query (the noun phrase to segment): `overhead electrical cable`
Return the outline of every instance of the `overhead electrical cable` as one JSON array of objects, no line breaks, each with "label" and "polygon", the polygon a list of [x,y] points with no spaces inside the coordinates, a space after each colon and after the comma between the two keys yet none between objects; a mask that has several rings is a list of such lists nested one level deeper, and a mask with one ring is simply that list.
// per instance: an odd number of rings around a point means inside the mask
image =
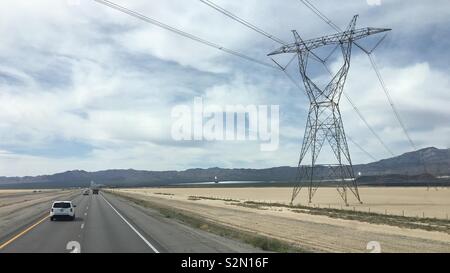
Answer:
[{"label": "overhead electrical cable", "polygon": [[[373,52],[381,43],[385,38],[386,34],[374,47],[373,49],[369,51],[358,44],[358,43],[354,42],[355,45],[368,55],[372,66],[376,74],[382,88],[386,96],[394,115],[401,127],[403,132],[405,135],[410,145],[412,146],[413,150],[417,150],[417,147],[410,136],[406,127],[393,101],[389,91],[383,79],[380,71],[374,60],[373,56]],[[308,8],[332,28],[337,31],[342,32],[342,29],[340,28],[334,23],[316,7],[308,0],[299,0]]]},{"label": "overhead electrical cable", "polygon": [[[269,63],[255,59],[242,53],[232,50],[194,35],[178,29],[154,19],[129,9],[107,0],[93,0],[99,3],[129,15],[146,22],[157,26],[177,34],[184,37],[222,51],[229,54],[233,55],[269,68],[280,69],[299,89],[303,90],[297,82],[288,74],[286,70],[279,66],[280,65],[275,66]],[[226,10],[214,3],[208,0],[198,0],[211,7],[236,21],[278,43],[283,44],[287,44],[285,42],[273,35],[272,35]],[[388,147],[383,143],[381,139],[369,125],[356,106],[351,101],[347,95],[345,95],[357,113],[364,123],[380,142],[381,141],[384,147]],[[319,61],[324,64],[329,57],[323,60],[317,56],[313,56]],[[355,145],[365,153],[368,154],[360,145]],[[387,150],[392,154],[392,153],[388,148]],[[356,143],[352,139],[352,143]],[[374,158],[371,154],[370,158]],[[329,19],[328,21],[332,23]]]},{"label": "overhead electrical cable", "polygon": [[95,1],[109,7],[129,15],[146,22],[157,26],[187,38],[203,44],[217,49],[230,54],[247,60],[270,68],[278,69],[278,67],[266,62],[255,59],[244,54],[224,47],[186,32],[178,29],[154,19],[116,4],[110,1],[104,0],[93,0]]},{"label": "overhead electrical cable", "polygon": [[[281,44],[285,45],[288,44],[275,36],[265,31],[251,23],[245,20],[234,14],[222,7],[209,0],[198,0],[225,15],[230,18],[251,29],[272,40]],[[350,99],[349,96],[344,93],[345,97],[350,103],[357,114],[367,127],[370,131],[388,152],[392,155],[394,155],[384,142],[376,133],[374,130],[369,124],[357,107]],[[291,63],[295,57],[295,55],[288,63],[285,67],[282,66],[272,59],[277,66],[283,71],[287,78],[291,81],[301,90],[307,95],[306,91],[298,84],[286,70],[286,69]],[[336,46],[327,58],[323,60],[312,52],[311,53],[315,56],[318,61],[324,65],[328,73],[331,74],[330,70],[326,64],[326,60],[336,51],[337,47]],[[368,154],[366,150],[361,149],[364,153]],[[327,21],[333,24],[330,20],[325,17]],[[362,147],[359,145],[355,145],[359,148]],[[370,158],[374,158],[371,154]],[[351,142],[355,143],[354,141]]]},{"label": "overhead electrical cable", "polygon": [[235,15],[209,0],[198,0],[201,2],[209,6],[225,15],[234,20],[257,32],[278,43],[283,44],[287,44],[287,43],[273,35],[272,35],[241,18]]}]

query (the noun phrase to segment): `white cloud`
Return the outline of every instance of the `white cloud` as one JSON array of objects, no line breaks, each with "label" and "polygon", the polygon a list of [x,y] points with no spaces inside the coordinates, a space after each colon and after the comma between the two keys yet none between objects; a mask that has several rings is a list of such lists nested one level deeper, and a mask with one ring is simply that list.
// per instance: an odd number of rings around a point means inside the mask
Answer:
[{"label": "white cloud", "polygon": [[[0,10],[1,59],[0,74],[0,150],[0,175],[42,174],[73,169],[95,170],[108,168],[177,169],[202,166],[245,167],[259,168],[280,165],[296,165],[308,105],[305,97],[282,74],[196,43],[106,7],[93,1],[81,0],[78,7],[59,0],[19,1],[6,0],[4,4],[7,8]],[[171,110],[178,103],[192,103],[195,96],[202,96],[208,104],[251,104],[280,105],[280,150],[270,153],[259,152],[259,143],[220,142],[206,143],[177,143],[170,138]],[[384,57],[390,48],[379,50],[381,71],[403,118],[419,146],[449,147],[447,135],[450,129],[447,123],[450,114],[447,106],[450,84],[446,72],[427,61],[416,61],[413,55],[409,63],[399,64]],[[265,61],[270,61],[264,56],[279,45],[243,27],[197,1],[118,1],[118,3],[206,39]],[[403,37],[414,40],[413,29],[423,31],[448,21],[448,2],[441,1],[431,4],[420,1],[383,1],[383,5],[372,7],[360,0],[331,5],[329,1],[317,1],[316,5],[343,27],[355,12],[361,13],[361,25],[390,26]],[[297,29],[305,39],[330,32],[330,28],[297,1],[287,1],[282,5],[277,1],[216,1],[218,4],[285,40],[292,41],[290,29]],[[346,89],[368,120],[396,153],[409,151],[406,140],[392,115],[367,59],[355,53]],[[370,152],[381,158],[387,155],[344,101],[342,107],[347,132]],[[56,140],[90,145],[89,151],[77,156],[70,154],[57,158],[33,151],[51,147]],[[351,146],[355,163],[367,160],[366,156]],[[298,71],[293,65],[291,75],[298,77]]]},{"label": "white cloud", "polygon": [[[445,73],[432,69],[428,63],[418,63],[405,67],[396,67],[389,64],[382,67],[381,72],[397,109],[413,140],[420,147],[434,146],[443,147],[448,147],[450,143],[442,137],[448,130],[448,121],[450,117],[450,112],[447,106],[450,96],[446,90],[450,90],[450,83]],[[411,149],[404,134],[399,125],[376,77],[375,72],[371,69],[369,61],[364,55],[353,60],[351,71],[349,75],[346,91],[353,99],[357,106],[361,109],[365,117],[394,152],[401,153]],[[343,99],[343,110],[344,120],[348,132],[354,135],[356,140],[373,139],[364,125],[353,111],[350,105]],[[381,148],[380,144],[371,142],[367,147],[375,154],[386,155],[386,151],[376,152]]]}]

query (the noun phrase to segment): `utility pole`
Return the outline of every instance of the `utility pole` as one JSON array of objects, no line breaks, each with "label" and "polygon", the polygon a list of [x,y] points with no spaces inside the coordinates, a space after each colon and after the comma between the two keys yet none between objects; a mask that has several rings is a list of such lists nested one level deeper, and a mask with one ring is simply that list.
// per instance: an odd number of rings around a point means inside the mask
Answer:
[{"label": "utility pole", "polygon": [[[338,164],[330,166],[330,175],[338,181],[337,191],[348,207],[347,191],[351,191],[362,204],[355,178],[352,163],[339,107],[339,103],[350,66],[352,46],[355,42],[368,36],[388,31],[391,29],[377,28],[367,28],[355,29],[357,17],[359,16],[355,15],[346,30],[335,34],[304,41],[296,31],[292,31],[295,39],[294,43],[283,46],[267,55],[271,56],[289,53],[297,54],[299,69],[310,104],[297,172],[296,183],[292,192],[291,205],[304,184],[308,183],[308,198],[310,204],[319,185],[315,171],[319,154],[325,141],[330,145]],[[343,59],[343,64],[325,88],[321,89],[308,75],[308,60],[311,56],[317,58],[314,50],[328,45],[335,45],[341,48]],[[311,154],[311,165],[302,165],[308,150]]]}]

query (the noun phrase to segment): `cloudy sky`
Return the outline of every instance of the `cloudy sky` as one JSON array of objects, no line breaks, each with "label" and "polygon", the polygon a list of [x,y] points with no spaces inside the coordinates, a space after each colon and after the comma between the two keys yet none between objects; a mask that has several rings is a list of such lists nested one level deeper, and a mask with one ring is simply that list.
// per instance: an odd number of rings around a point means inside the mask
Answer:
[{"label": "cloudy sky", "polygon": [[[297,164],[309,104],[305,95],[279,71],[261,66],[208,47],[146,23],[90,0],[3,0],[0,18],[0,176],[15,176],[45,174],[77,169],[96,170],[115,168],[128,168],[152,170],[178,170],[201,167],[260,168]],[[310,0],[343,29],[355,13],[360,15],[357,27],[385,27],[394,29],[376,52],[376,60],[394,101],[417,147],[450,147],[450,84],[448,75],[450,71],[450,2],[446,0],[427,1],[419,0],[381,0],[380,5],[373,5],[378,1],[355,0],[347,1]],[[178,104],[192,105],[194,98],[201,96],[207,104],[280,105],[279,149],[269,152],[262,152],[258,141],[174,141],[171,135],[172,109]],[[280,45],[246,28],[196,0],[114,0],[119,4],[210,41],[260,60],[270,62],[266,55]],[[333,33],[332,29],[297,0],[213,0],[219,5],[285,41],[293,41],[291,30],[295,29],[305,39]],[[396,155],[412,150],[394,117],[367,56],[355,48],[345,90],[375,130]],[[391,156],[367,129],[347,101],[342,100],[341,109],[347,134],[377,159]],[[349,146],[354,163],[365,163],[373,160],[350,142]],[[291,75],[300,79],[294,63],[290,69]],[[337,67],[337,59],[330,59],[330,67]],[[332,160],[325,152],[323,161]],[[319,73],[317,79],[326,76]]]}]

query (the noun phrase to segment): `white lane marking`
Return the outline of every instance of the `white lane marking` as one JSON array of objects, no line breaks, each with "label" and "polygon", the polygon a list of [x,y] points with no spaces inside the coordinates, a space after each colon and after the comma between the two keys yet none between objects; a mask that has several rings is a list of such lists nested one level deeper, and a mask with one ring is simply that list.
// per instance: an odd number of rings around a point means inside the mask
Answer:
[{"label": "white lane marking", "polygon": [[87,212],[85,212],[84,215],[87,216]]},{"label": "white lane marking", "polygon": [[82,223],[81,228],[82,230],[84,227],[84,223]]},{"label": "white lane marking", "polygon": [[100,195],[103,199],[119,216],[142,240],[156,253],[159,253],[159,251],[140,233],[119,213],[103,196],[104,195]]}]

